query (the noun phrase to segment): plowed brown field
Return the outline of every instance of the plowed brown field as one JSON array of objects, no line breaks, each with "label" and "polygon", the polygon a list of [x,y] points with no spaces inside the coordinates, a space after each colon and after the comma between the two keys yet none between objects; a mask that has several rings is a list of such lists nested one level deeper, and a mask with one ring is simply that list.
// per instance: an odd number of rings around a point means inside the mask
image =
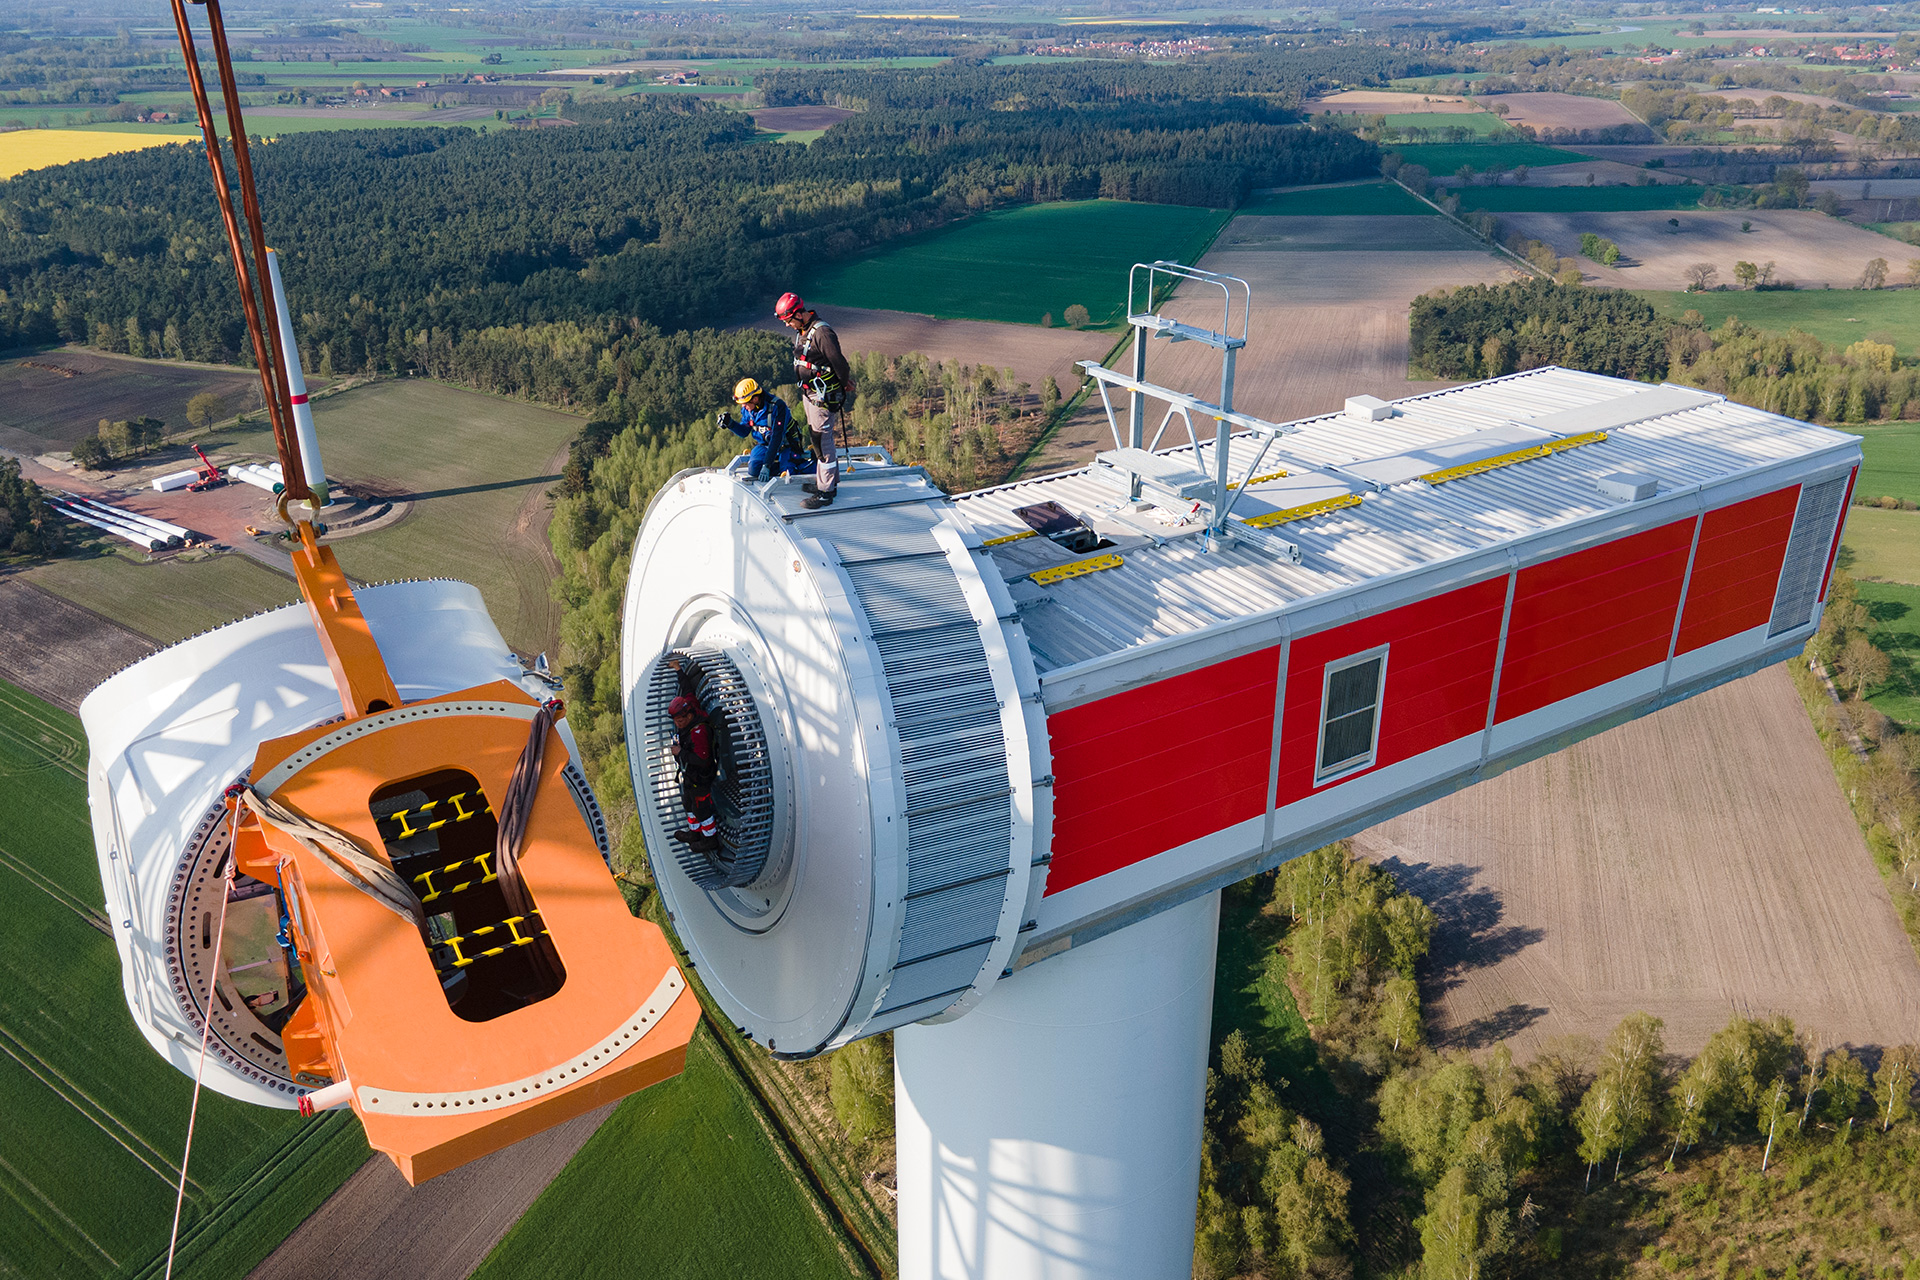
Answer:
[{"label": "plowed brown field", "polygon": [[[1231,223],[1199,265],[1248,280],[1253,298],[1248,344],[1237,357],[1235,408],[1276,422],[1339,409],[1349,395],[1369,394],[1391,399],[1443,388],[1450,382],[1418,382],[1408,379],[1408,315],[1412,299],[1433,287],[1510,279],[1515,270],[1439,217],[1242,217]],[[1148,348],[1147,379],[1216,402],[1219,392],[1219,355],[1195,343],[1154,343]],[[1094,453],[1114,445],[1098,398],[1049,438],[1027,475],[1087,465]],[[1218,293],[1210,305],[1203,290],[1189,288],[1169,303],[1169,313],[1213,328],[1219,325]],[[1162,445],[1185,442],[1184,430],[1176,420]],[[1131,370],[1130,346],[1110,361],[1113,368]],[[1150,412],[1149,441],[1165,406]]]},{"label": "plowed brown field", "polygon": [[[1500,215],[1509,230],[1551,244],[1562,256],[1577,256],[1583,232],[1594,232],[1618,244],[1624,256],[1621,264],[1611,269],[1582,263],[1602,283],[1630,288],[1674,290],[1687,288],[1686,268],[1702,261],[1717,267],[1719,284],[1733,284],[1735,261],[1775,262],[1778,279],[1806,288],[1851,288],[1870,259],[1883,258],[1900,268],[1911,254],[1899,242],[1810,210],[1762,210],[1728,211],[1689,210],[1605,213],[1515,213]],[[1751,232],[1741,232],[1742,222],[1751,222]]]},{"label": "plowed brown field", "polygon": [[[1037,392],[1044,378],[1051,374],[1065,391],[1078,384],[1077,360],[1103,358],[1116,339],[1114,334],[981,321],[940,319],[906,312],[823,306],[820,314],[835,328],[845,350],[903,354],[914,350],[939,360],[954,359],[966,364],[1009,368]],[[786,333],[785,327],[770,316],[752,315],[736,319],[736,325]]]},{"label": "plowed brown field", "polygon": [[1691,1054],[1734,1013],[1783,1013],[1830,1043],[1894,1045],[1920,1036],[1920,967],[1787,672],[1778,666],[1635,721],[1356,836],[1355,847],[1426,899],[1441,917],[1427,992],[1429,1019],[1441,1043],[1478,1048],[1505,1039],[1522,1058],[1556,1035],[1603,1037],[1622,1016],[1644,1010],[1665,1019],[1667,1049]]},{"label": "plowed brown field", "polygon": [[1514,93],[1485,96],[1479,99],[1490,108],[1503,102],[1508,108],[1507,121],[1517,125],[1523,124],[1539,129],[1599,129],[1622,125],[1636,126],[1651,140],[1652,133],[1617,100],[1594,98],[1558,93]]},{"label": "plowed brown field", "polygon": [[80,701],[100,682],[156,649],[155,641],[14,576],[0,577],[0,677],[67,711],[77,712]]}]

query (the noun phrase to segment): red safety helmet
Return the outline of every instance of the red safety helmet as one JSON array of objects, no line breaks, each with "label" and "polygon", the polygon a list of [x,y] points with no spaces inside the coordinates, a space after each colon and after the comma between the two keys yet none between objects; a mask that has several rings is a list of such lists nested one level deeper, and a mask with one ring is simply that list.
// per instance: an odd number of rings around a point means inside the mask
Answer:
[{"label": "red safety helmet", "polygon": [[668,709],[671,718],[677,718],[683,715],[693,715],[698,708],[694,699],[684,695],[675,697],[669,704]]},{"label": "red safety helmet", "polygon": [[807,310],[806,306],[800,296],[792,292],[785,292],[777,301],[775,309],[776,318],[784,320]]}]

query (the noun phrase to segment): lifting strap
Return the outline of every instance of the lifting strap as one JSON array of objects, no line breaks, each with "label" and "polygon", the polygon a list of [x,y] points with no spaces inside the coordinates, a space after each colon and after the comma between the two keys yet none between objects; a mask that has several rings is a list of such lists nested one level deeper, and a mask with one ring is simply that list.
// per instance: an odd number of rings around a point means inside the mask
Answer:
[{"label": "lifting strap", "polygon": [[241,802],[255,813],[261,822],[290,837],[322,861],[341,878],[414,926],[427,939],[427,916],[417,896],[389,865],[365,853],[349,836],[333,828],[307,818],[248,787],[240,795]]}]

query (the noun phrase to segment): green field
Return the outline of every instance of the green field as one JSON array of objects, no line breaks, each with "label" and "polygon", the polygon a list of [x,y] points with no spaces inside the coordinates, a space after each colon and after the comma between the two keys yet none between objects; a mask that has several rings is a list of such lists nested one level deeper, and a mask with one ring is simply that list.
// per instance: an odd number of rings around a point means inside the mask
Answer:
[{"label": "green field", "polygon": [[1892,343],[1901,353],[1912,353],[1920,343],[1920,301],[1912,291],[1889,289],[1870,291],[1833,289],[1829,290],[1731,290],[1702,293],[1635,291],[1654,304],[1660,315],[1675,319],[1688,310],[1696,310],[1715,328],[1732,314],[1754,328],[1780,332],[1798,328],[1832,344],[1848,345],[1865,337]]},{"label": "green field", "polygon": [[125,554],[109,549],[104,538],[92,544],[92,552],[51,561],[26,571],[28,580],[167,645],[243,616],[297,600],[297,589],[292,579],[237,554],[223,554],[195,560],[175,558],[150,564],[141,562],[135,552]]},{"label": "green field", "polygon": [[1424,166],[1431,174],[1452,174],[1465,165],[1477,172],[1484,172],[1496,166],[1509,170],[1520,166],[1539,167],[1578,162],[1592,158],[1579,153],[1530,142],[1511,143],[1414,144],[1392,146],[1386,149],[1401,155],[1405,163]]},{"label": "green field", "polygon": [[[1910,729],[1920,729],[1920,584],[1860,581],[1858,585],[1860,599],[1868,608],[1875,622],[1870,639],[1892,659],[1892,674],[1887,684],[1869,695],[1869,701],[1885,714]],[[1903,515],[1920,526],[1920,518],[1911,513],[1885,513]]]},{"label": "green field", "polygon": [[1442,130],[1460,128],[1488,139],[1511,135],[1516,141],[1524,141],[1503,119],[1487,111],[1464,112],[1417,112],[1388,114],[1384,118],[1386,124],[1394,130]]},{"label": "green field", "polygon": [[1288,216],[1379,215],[1431,215],[1435,211],[1394,182],[1370,182],[1361,184],[1280,191],[1256,196],[1237,210],[1236,214]]},{"label": "green field", "polygon": [[1843,428],[1850,433],[1861,437],[1865,463],[1857,485],[1857,496],[1871,498],[1890,496],[1920,503],[1920,424],[1912,421]]},{"label": "green field", "polygon": [[645,1276],[649,1280],[708,1280],[719,1277],[843,1280],[868,1273],[769,1132],[750,1096],[703,1024],[688,1050],[685,1073],[626,1099],[503,1239],[475,1274],[474,1280],[569,1280],[583,1276]]},{"label": "green field", "polygon": [[1706,188],[1692,185],[1652,185],[1644,186],[1563,186],[1547,187],[1525,186],[1474,187],[1461,189],[1462,209],[1497,212],[1610,212],[1696,208]]},{"label": "green field", "polygon": [[826,265],[804,281],[801,291],[810,301],[845,306],[905,311],[942,317],[1037,324],[1046,313],[1060,323],[1068,305],[1086,306],[1095,328],[1119,323],[1125,306],[1128,268],[1135,262],[1163,259],[1194,262],[1231,215],[1227,212],[1179,206],[1101,200],[1030,205],[973,218],[964,223],[896,241],[860,258]]},{"label": "green field", "polygon": [[[0,935],[0,1203],[0,1274],[36,1277],[101,1277],[139,1268],[166,1249],[192,1083],[157,1055],[135,1030],[125,1006],[116,947],[108,934],[81,776],[86,749],[77,719],[0,682]],[[202,1095],[189,1188],[188,1229],[213,1217],[218,1231],[196,1231],[175,1274],[242,1275],[368,1155],[356,1125],[314,1125],[291,1112],[248,1106],[209,1092]]]},{"label": "green field", "polygon": [[[337,540],[334,551],[348,574],[362,583],[431,576],[453,577],[479,586],[495,622],[510,645],[528,654],[556,649],[560,607],[548,592],[554,573],[546,539],[547,489],[558,480],[563,451],[584,420],[515,400],[471,392],[421,378],[378,382],[312,402],[316,427],[328,473],[349,482],[378,485],[383,492],[409,495],[412,511],[397,525]],[[263,422],[215,435],[223,445],[271,456],[271,432]]]}]

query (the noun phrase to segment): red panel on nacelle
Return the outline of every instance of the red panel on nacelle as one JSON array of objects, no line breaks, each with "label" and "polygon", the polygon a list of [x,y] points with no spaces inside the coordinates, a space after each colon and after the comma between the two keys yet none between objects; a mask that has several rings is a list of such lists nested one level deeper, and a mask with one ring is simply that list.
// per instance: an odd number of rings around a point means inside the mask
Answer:
[{"label": "red panel on nacelle", "polygon": [[1686,519],[1524,568],[1517,577],[1495,720],[1503,722],[1667,660],[1695,521]]},{"label": "red panel on nacelle", "polygon": [[1277,804],[1283,806],[1313,793],[1326,664],[1384,645],[1389,646],[1374,770],[1484,730],[1508,582],[1504,576],[1293,640],[1290,646]]},{"label": "red panel on nacelle", "polygon": [[1836,522],[1823,576],[1819,599],[1823,601],[1827,599],[1833,569],[1841,543],[1844,528],[1846,512],[1850,509],[1851,498],[1858,475],[1857,467],[1850,474],[1842,503],[1840,516]]},{"label": "red panel on nacelle", "polygon": [[1269,777],[1279,649],[1272,647],[1050,715],[1048,725],[1055,779],[1052,859],[1045,892],[1062,890],[1263,813]]},{"label": "red panel on nacelle", "polygon": [[1769,622],[1801,486],[1795,485],[1704,514],[1675,653],[1686,653]]}]

